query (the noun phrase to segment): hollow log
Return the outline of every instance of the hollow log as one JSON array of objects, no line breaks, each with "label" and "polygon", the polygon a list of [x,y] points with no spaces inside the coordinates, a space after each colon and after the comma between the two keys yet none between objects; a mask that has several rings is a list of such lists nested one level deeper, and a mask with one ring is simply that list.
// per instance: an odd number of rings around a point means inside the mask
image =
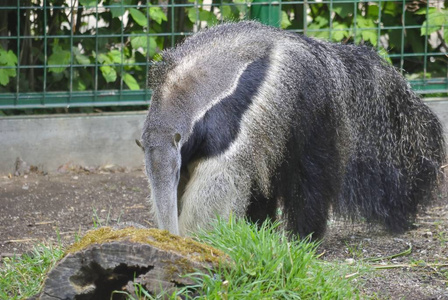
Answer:
[{"label": "hollow log", "polygon": [[172,235],[166,231],[128,227],[123,229],[116,229],[105,227],[88,233],[82,239],[67,250],[66,254],[47,275],[41,292],[31,299],[125,299],[126,293],[117,293],[116,291],[125,292],[136,297],[135,283],[139,283],[151,294],[155,296],[163,292],[167,296],[179,288],[194,285],[192,278],[182,276],[197,270],[205,272],[218,265],[220,260],[225,259],[225,255],[220,251],[209,246],[190,239]]}]

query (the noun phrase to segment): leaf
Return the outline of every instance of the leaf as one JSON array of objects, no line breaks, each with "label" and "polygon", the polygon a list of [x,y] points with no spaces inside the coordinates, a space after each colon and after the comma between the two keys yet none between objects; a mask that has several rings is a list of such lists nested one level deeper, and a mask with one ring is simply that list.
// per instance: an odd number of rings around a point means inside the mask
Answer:
[{"label": "leaf", "polygon": [[324,17],[318,15],[310,25],[308,25],[309,33],[312,36],[323,39],[328,39],[329,37],[328,19]]},{"label": "leaf", "polygon": [[88,7],[92,7],[97,5],[97,0],[79,0],[79,3],[84,6]]},{"label": "leaf", "polygon": [[[7,53],[2,47],[0,47],[0,66],[15,67],[17,63],[17,56],[10,49]],[[16,69],[14,68],[0,68],[0,84],[4,86],[6,86],[10,81],[10,77],[16,77]]]},{"label": "leaf", "polygon": [[103,64],[112,64],[113,62],[111,58],[107,55],[103,53],[101,53],[97,56],[98,62],[99,62]]},{"label": "leaf", "polygon": [[377,19],[379,16],[379,10],[380,10],[379,6],[375,4],[370,4],[367,9],[368,11],[367,16],[372,19]]},{"label": "leaf", "polygon": [[448,10],[441,10],[431,13],[428,17],[429,21],[430,19],[430,24],[432,24],[436,26],[440,26],[440,27],[448,25]]},{"label": "leaf", "polygon": [[7,65],[12,66],[16,65],[18,60],[17,61],[17,56],[15,54],[12,50],[9,50],[7,53]]},{"label": "leaf", "polygon": [[428,21],[424,21],[422,24],[421,29],[421,36],[427,35],[431,35],[430,34],[437,31],[439,29],[434,27],[430,26]]},{"label": "leaf", "polygon": [[200,10],[199,15],[200,20],[202,21],[206,21],[209,26],[213,25],[217,23],[217,18],[212,12],[205,10]]},{"label": "leaf", "polygon": [[448,10],[440,10],[442,11],[435,10],[431,10],[428,14],[426,18],[426,21],[424,21],[421,27],[421,35],[428,35],[441,29],[444,25],[448,24]]},{"label": "leaf", "polygon": [[73,89],[77,91],[83,91],[87,89],[91,86],[94,81],[91,72],[85,69],[81,68],[80,69],[76,69],[74,70]]},{"label": "leaf", "polygon": [[[14,52],[11,51],[13,50],[6,51],[2,48],[0,46],[0,65],[9,66],[15,66],[17,63],[17,57]],[[9,70],[11,69],[7,69],[5,70]],[[12,68],[11,70],[13,70]]]},{"label": "leaf", "polygon": [[8,56],[6,51],[2,49],[0,49],[0,65],[8,65]]},{"label": "leaf", "polygon": [[289,19],[287,13],[284,11],[282,11],[281,22],[281,27],[282,29],[286,29],[288,27],[292,24]]},{"label": "leaf", "polygon": [[128,58],[124,60],[124,62],[125,66],[123,67],[128,68],[137,69],[141,70],[140,66],[134,64],[136,63],[135,56]]},{"label": "leaf", "polygon": [[361,34],[363,40],[366,41],[370,41],[370,43],[374,46],[376,46],[378,41],[377,32],[368,30],[370,31],[362,31]]},{"label": "leaf", "polygon": [[129,88],[131,90],[136,90],[140,89],[140,88],[137,82],[134,77],[130,74],[128,73],[124,73],[123,77],[122,75],[123,80]]},{"label": "leaf", "polygon": [[164,21],[167,21],[167,18],[161,7],[150,7],[149,10],[149,14],[150,18],[154,20],[156,23],[160,24]]},{"label": "leaf", "polygon": [[321,28],[316,24],[310,24],[308,27],[309,31],[309,35],[318,38],[325,39],[329,39],[329,32],[328,28]]},{"label": "leaf", "polygon": [[211,12],[206,10],[204,10],[201,8],[198,9],[194,7],[188,9],[188,16],[191,22],[195,23],[199,21],[205,21],[210,26],[214,24],[218,21],[216,16]]},{"label": "leaf", "polygon": [[146,36],[134,36],[136,37],[131,37],[131,44],[134,49],[140,48],[141,47],[145,49],[146,49],[148,40],[148,37]]},{"label": "leaf", "polygon": [[233,0],[234,3],[238,5],[235,5],[236,9],[240,12],[238,13],[245,15],[247,13],[248,9],[248,5],[247,5],[249,1],[245,0]]},{"label": "leaf", "polygon": [[70,52],[66,50],[62,50],[62,49],[58,44],[54,44],[52,53],[48,59],[48,64],[49,66],[54,65],[68,65],[66,66],[50,67],[48,71],[56,73],[61,73],[67,68],[70,63]]},{"label": "leaf", "polygon": [[110,11],[112,15],[112,18],[120,17],[124,14],[125,10],[124,7],[110,7]]},{"label": "leaf", "polygon": [[114,63],[121,64],[122,62],[122,52],[118,50],[112,50],[107,54],[112,61]]},{"label": "leaf", "polygon": [[85,55],[83,55],[78,47],[72,47],[72,52],[75,58],[75,59],[79,64],[83,65],[87,65],[91,63],[89,57]]},{"label": "leaf", "polygon": [[132,17],[136,23],[143,27],[146,27],[148,23],[148,21],[145,15],[140,11],[134,8],[130,8],[129,11]]},{"label": "leaf", "polygon": [[156,52],[157,44],[155,37],[149,36],[149,37],[145,35],[146,36],[141,36],[131,37],[131,44],[134,49],[143,48],[145,52],[148,50],[148,45],[149,47],[149,55],[151,56]]},{"label": "leaf", "polygon": [[9,78],[9,74],[6,72],[4,72],[8,69],[0,69],[0,84],[4,86],[6,86],[9,82],[10,81]]},{"label": "leaf", "polygon": [[328,19],[324,17],[320,16],[317,16],[314,20],[314,21],[318,26],[318,28],[322,28],[327,26],[329,23]]},{"label": "leaf", "polygon": [[344,23],[334,22],[333,24],[332,39],[335,41],[341,41],[349,36],[348,26]]},{"label": "leaf", "polygon": [[341,17],[344,18],[348,16],[354,12],[354,4],[350,3],[339,3],[333,2],[333,11]]},{"label": "leaf", "polygon": [[8,65],[8,63],[7,52],[1,48],[0,49],[0,65]]},{"label": "leaf", "polygon": [[89,57],[86,56],[82,54],[78,54],[80,55],[76,55],[75,57],[78,63],[82,65],[86,65],[90,64],[90,60]]},{"label": "leaf", "polygon": [[125,5],[130,5],[132,4],[132,0],[123,0],[123,2],[122,4],[122,0],[112,0],[110,4],[113,5],[117,6],[115,7],[110,7],[111,15],[112,13],[112,18],[119,17],[123,15],[126,9],[122,6]]},{"label": "leaf", "polygon": [[231,7],[227,5],[224,5],[220,7],[220,11],[223,19],[226,20],[232,19],[233,17],[233,15]]},{"label": "leaf", "polygon": [[386,14],[393,16],[396,16],[401,11],[397,8],[397,4],[394,2],[384,2],[383,5],[383,13]]},{"label": "leaf", "polygon": [[357,21],[356,21],[360,31],[362,39],[365,41],[369,41],[373,46],[376,46],[378,41],[378,36],[375,23],[374,23],[373,19],[369,18],[365,18],[360,16],[358,16]]},{"label": "leaf", "polygon": [[197,8],[193,7],[189,8],[188,9],[188,16],[189,20],[193,23],[196,23],[198,19],[198,12]]},{"label": "leaf", "polygon": [[12,69],[12,68],[10,69],[6,69],[7,73],[10,77],[16,77],[16,69]]},{"label": "leaf", "polygon": [[86,90],[86,84],[78,77],[76,77],[73,81],[73,90],[78,91],[82,91]]},{"label": "leaf", "polygon": [[5,74],[9,76],[10,77],[15,77],[16,75],[16,69],[14,68],[5,68],[3,69],[5,73]]},{"label": "leaf", "polygon": [[426,8],[422,8],[415,12],[414,14],[421,15],[426,15],[427,13],[430,14],[438,10],[434,7],[429,7],[431,8],[428,8],[428,12],[427,10]]},{"label": "leaf", "polygon": [[116,73],[115,69],[114,69],[110,66],[101,66],[100,69],[104,78],[105,78],[106,82],[112,82],[116,81],[117,77],[117,73]]},{"label": "leaf", "polygon": [[358,16],[356,21],[358,28],[362,30],[363,29],[369,29],[376,28],[376,26],[373,20],[374,19],[369,18],[365,18],[361,16]]}]

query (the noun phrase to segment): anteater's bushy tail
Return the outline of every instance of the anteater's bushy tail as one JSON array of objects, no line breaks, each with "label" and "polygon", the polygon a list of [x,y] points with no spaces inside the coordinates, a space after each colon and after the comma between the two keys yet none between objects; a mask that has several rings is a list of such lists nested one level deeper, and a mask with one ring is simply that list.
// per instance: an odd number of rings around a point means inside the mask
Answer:
[{"label": "anteater's bushy tail", "polygon": [[[369,99],[358,105],[347,105],[347,121],[352,129],[352,142],[344,180],[335,210],[342,215],[354,218],[360,216],[372,223],[383,223],[391,232],[402,232],[409,228],[420,204],[425,204],[436,196],[442,173],[440,169],[445,159],[445,144],[441,123],[435,115],[410,88],[401,75],[371,52],[371,59],[363,66],[369,66],[358,72],[370,73],[369,77],[375,81],[372,85],[366,84],[365,89],[354,91],[353,99]],[[357,64],[362,68],[363,64]],[[353,79],[359,82],[359,78]]]}]

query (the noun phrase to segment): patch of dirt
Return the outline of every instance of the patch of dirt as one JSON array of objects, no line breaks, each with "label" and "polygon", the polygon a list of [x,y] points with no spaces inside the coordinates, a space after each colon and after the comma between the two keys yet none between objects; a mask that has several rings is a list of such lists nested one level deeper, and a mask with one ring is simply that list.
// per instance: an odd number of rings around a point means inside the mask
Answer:
[{"label": "patch of dirt", "polygon": [[413,229],[403,234],[393,235],[377,228],[373,229],[362,224],[337,221],[331,222],[324,240],[318,251],[322,253],[321,259],[355,265],[359,262],[363,262],[373,270],[362,275],[360,280],[354,279],[359,282],[366,281],[361,287],[364,294],[380,299],[410,299],[415,300],[428,299],[448,299],[448,202],[440,200],[418,215]]},{"label": "patch of dirt", "polygon": [[[125,222],[133,222],[149,227],[153,227],[147,197],[149,192],[147,180],[142,171],[104,170],[95,170],[66,168],[63,174],[46,175],[34,173],[18,177],[0,177],[0,254],[4,256],[15,253],[20,254],[30,250],[38,243],[56,243],[59,239],[66,245],[73,243],[76,236],[81,236],[95,225],[112,225]],[[364,294],[380,299],[448,299],[448,203],[442,201],[418,216],[415,229],[401,235],[390,235],[380,229],[370,230],[363,225],[337,221],[331,221],[324,242],[318,249],[322,259],[343,264],[351,263],[355,264],[362,260],[379,259],[366,264],[380,268],[370,272],[362,272],[360,277],[353,280],[366,283],[360,286]],[[394,257],[390,257],[405,251],[409,253]]]},{"label": "patch of dirt", "polygon": [[72,243],[76,236],[83,236],[87,230],[93,229],[97,225],[114,225],[125,222],[133,222],[150,227],[154,225],[151,221],[149,205],[147,199],[149,191],[146,177],[142,171],[122,172],[114,172],[90,171],[81,169],[74,171],[66,171],[62,174],[45,175],[33,173],[20,177],[6,177],[0,178],[0,254],[4,256],[14,253],[23,253],[32,249],[32,246],[40,243],[57,242],[59,236],[64,244]]}]

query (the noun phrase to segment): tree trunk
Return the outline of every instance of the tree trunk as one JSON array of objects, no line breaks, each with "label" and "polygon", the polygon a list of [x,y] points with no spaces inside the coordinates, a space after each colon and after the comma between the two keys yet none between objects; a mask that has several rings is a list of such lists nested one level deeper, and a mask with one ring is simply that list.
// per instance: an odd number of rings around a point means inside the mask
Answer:
[{"label": "tree trunk", "polygon": [[42,291],[31,299],[125,299],[125,293],[113,293],[120,290],[136,297],[134,284],[139,283],[154,296],[159,294],[163,291],[167,295],[171,294],[178,288],[194,284],[193,280],[181,276],[198,270],[205,272],[217,265],[220,258],[225,258],[224,254],[218,250],[192,240],[171,235],[167,232],[154,229],[138,229],[131,227],[116,230],[106,227],[88,233],[82,240],[71,247],[64,258],[60,260],[47,275]]}]

